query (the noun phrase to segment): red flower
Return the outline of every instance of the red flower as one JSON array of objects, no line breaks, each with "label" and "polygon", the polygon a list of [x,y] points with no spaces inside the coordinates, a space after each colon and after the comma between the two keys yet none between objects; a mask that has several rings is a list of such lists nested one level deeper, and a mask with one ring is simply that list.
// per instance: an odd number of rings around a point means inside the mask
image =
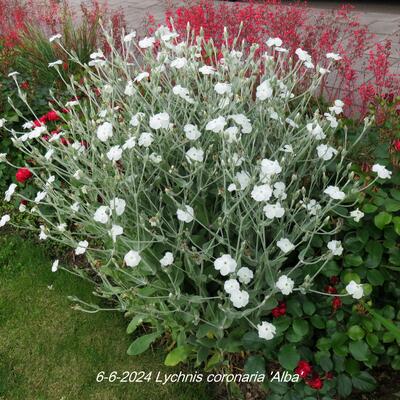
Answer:
[{"label": "red flower", "polygon": [[27,205],[28,204],[27,200],[23,199],[20,201],[20,204]]},{"label": "red flower", "polygon": [[20,86],[22,89],[27,90],[30,88],[30,85],[28,81],[25,81],[21,83]]},{"label": "red flower", "polygon": [[316,390],[318,390],[322,389],[323,385],[323,382],[319,376],[316,376],[309,380],[306,380],[306,384],[312,388]]},{"label": "red flower", "polygon": [[54,111],[52,110],[48,112],[45,116],[48,122],[49,121],[58,121],[60,119],[59,115]]},{"label": "red flower", "polygon": [[304,360],[300,360],[295,370],[295,373],[299,375],[300,377],[304,379],[312,372],[312,368],[310,364],[306,361]]},{"label": "red flower", "polygon": [[41,127],[39,126],[45,125],[45,124],[47,121],[46,115],[44,116],[43,116],[33,122],[36,127]]},{"label": "red flower", "polygon": [[32,177],[32,175],[31,171],[27,168],[24,167],[19,169],[18,170],[16,174],[16,180],[21,183],[23,183],[27,180]]},{"label": "red flower", "polygon": [[335,311],[340,308],[341,308],[342,304],[342,302],[340,298],[338,297],[334,297],[332,301],[332,307],[334,311]]},{"label": "red flower", "polygon": [[273,317],[277,318],[286,314],[286,304],[282,302],[278,305],[280,306],[275,307],[271,312],[273,316]]},{"label": "red flower", "polygon": [[332,380],[333,378],[333,373],[329,371],[330,372],[326,372],[325,377],[327,380]]},{"label": "red flower", "polygon": [[396,139],[395,141],[394,139],[393,145],[394,149],[398,152],[400,152],[400,139]]},{"label": "red flower", "polygon": [[338,276],[332,276],[330,279],[330,284],[334,286],[339,283],[339,279]]},{"label": "red flower", "polygon": [[337,292],[336,288],[332,286],[327,285],[325,288],[325,292],[331,294],[336,294]]},{"label": "red flower", "polygon": [[68,139],[63,137],[61,137],[60,140],[61,144],[65,146],[68,146],[70,143]]}]

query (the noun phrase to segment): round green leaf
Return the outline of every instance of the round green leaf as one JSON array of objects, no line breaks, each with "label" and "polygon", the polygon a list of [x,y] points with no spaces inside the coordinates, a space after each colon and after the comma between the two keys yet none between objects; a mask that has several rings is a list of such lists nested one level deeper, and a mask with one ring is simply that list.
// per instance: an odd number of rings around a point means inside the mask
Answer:
[{"label": "round green leaf", "polygon": [[278,359],[283,368],[285,368],[288,370],[294,370],[296,367],[300,359],[300,356],[296,349],[296,347],[292,344],[287,344],[281,347],[278,355]]},{"label": "round green leaf", "polygon": [[392,215],[386,212],[382,211],[374,217],[374,222],[376,227],[377,227],[380,229],[382,229],[392,221]]},{"label": "round green leaf", "polygon": [[366,392],[374,390],[376,386],[376,382],[374,378],[367,372],[365,371],[361,371],[360,373],[355,376],[352,377],[352,382],[354,387],[359,390]]},{"label": "round green leaf", "polygon": [[363,339],[365,334],[364,330],[358,325],[353,325],[348,329],[347,333],[350,338],[355,341]]},{"label": "round green leaf", "polygon": [[349,343],[349,348],[350,352],[357,361],[365,361],[368,359],[369,351],[368,345],[363,341],[361,340],[359,341],[354,341]]}]

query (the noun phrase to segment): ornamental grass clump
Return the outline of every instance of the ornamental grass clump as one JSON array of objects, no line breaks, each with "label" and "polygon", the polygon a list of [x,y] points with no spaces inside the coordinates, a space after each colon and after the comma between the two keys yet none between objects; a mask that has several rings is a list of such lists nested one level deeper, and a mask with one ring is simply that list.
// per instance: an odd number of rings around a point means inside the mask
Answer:
[{"label": "ornamental grass clump", "polygon": [[[60,242],[73,248],[76,255],[86,257],[92,267],[86,277],[93,277],[99,294],[131,318],[129,333],[145,322],[147,333],[134,341],[128,352],[137,355],[164,334],[180,348],[167,359],[171,365],[197,353],[197,363],[206,362],[212,354],[214,363],[224,353],[246,350],[239,340],[248,332],[256,332],[261,340],[281,340],[281,330],[271,323],[271,311],[282,297],[298,291],[304,295],[319,291],[312,283],[331,258],[342,255],[343,248],[335,236],[340,229],[342,218],[362,218],[356,207],[359,189],[345,157],[350,148],[335,146],[335,131],[343,105],[339,99],[327,110],[311,110],[310,101],[332,59],[328,57],[325,65],[315,65],[307,52],[297,48],[295,57],[290,59],[280,38],[271,39],[263,58],[254,57],[258,45],[233,44],[217,50],[212,41],[188,32],[185,38],[161,26],[153,36],[137,40],[134,31],[122,39],[123,49],[119,53],[111,42],[112,51],[107,58],[101,51],[92,54],[83,80],[66,82],[72,100],[63,105],[55,98],[54,109],[62,122],[57,130],[49,133],[46,124],[26,122],[24,132],[10,131],[15,145],[28,156],[31,175],[24,171],[25,182],[11,185],[6,194],[7,201],[17,198],[22,201],[20,209],[38,216],[40,239]],[[364,290],[362,284],[353,281],[341,295],[361,298]],[[297,86],[305,72],[314,74],[309,87]],[[86,311],[99,311],[98,307],[81,302],[80,307]],[[390,177],[390,170],[377,166],[379,177]],[[318,236],[324,244],[317,250],[310,245]],[[14,223],[6,214],[0,224]],[[49,68],[61,69],[56,59]],[[72,61],[81,63],[72,53],[68,55]],[[59,267],[59,260],[54,260],[53,271]]]}]

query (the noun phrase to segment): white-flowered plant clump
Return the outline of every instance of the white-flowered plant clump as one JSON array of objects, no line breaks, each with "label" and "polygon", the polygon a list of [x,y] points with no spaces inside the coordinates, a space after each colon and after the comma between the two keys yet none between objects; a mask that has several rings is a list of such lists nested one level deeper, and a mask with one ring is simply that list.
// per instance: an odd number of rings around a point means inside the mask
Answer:
[{"label": "white-flowered plant clump", "polygon": [[[245,48],[222,47],[220,58],[212,43],[189,34],[186,40],[162,26],[154,36],[137,40],[133,33],[124,37],[122,54],[113,50],[110,57],[94,53],[82,83],[72,80],[68,87],[73,100],[63,105],[55,98],[56,107],[67,109],[60,132],[44,140],[47,126],[33,127],[28,121],[23,132],[9,131],[14,143],[34,161],[32,170],[37,192],[29,199],[21,195],[16,185],[11,185],[5,194],[6,202],[16,197],[24,201],[25,210],[40,217],[40,239],[59,241],[72,247],[77,255],[85,255],[101,279],[98,292],[105,297],[117,300],[117,308],[165,330],[181,327],[180,333],[195,331],[200,324],[208,326],[217,337],[221,337],[240,320],[266,340],[274,339],[277,331],[269,316],[269,300],[299,291],[305,294],[313,290],[313,279],[333,257],[342,255],[343,248],[335,236],[341,225],[335,213],[340,205],[340,215],[359,221],[364,214],[356,208],[354,199],[359,189],[345,160],[348,149],[335,144],[335,133],[344,104],[339,99],[327,110],[310,111],[309,101],[331,61],[328,57],[326,65],[314,65],[310,55],[299,48],[289,70],[282,41],[278,38],[268,40],[269,52],[263,58],[255,58],[256,46]],[[359,299],[362,295],[362,285],[352,282],[344,294]],[[315,75],[307,89],[297,84],[305,70]],[[318,235],[325,244],[318,252],[310,252],[311,243]],[[390,171],[379,165],[373,168],[379,178],[390,178]],[[314,276],[305,276],[300,267],[313,264],[317,270]],[[0,219],[0,226],[11,223],[9,215]],[[58,261],[53,264],[53,272],[59,268]],[[51,68],[60,68],[55,61]]]}]

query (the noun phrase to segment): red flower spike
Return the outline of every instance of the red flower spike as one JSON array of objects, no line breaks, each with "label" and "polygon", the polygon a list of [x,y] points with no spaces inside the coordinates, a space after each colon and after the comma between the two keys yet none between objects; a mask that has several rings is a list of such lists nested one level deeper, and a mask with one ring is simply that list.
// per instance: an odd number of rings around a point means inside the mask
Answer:
[{"label": "red flower spike", "polygon": [[19,169],[18,170],[15,176],[17,181],[21,183],[23,183],[27,180],[32,177],[32,173],[31,172],[28,168],[24,167]]},{"label": "red flower spike", "polygon": [[394,139],[393,146],[393,147],[396,152],[400,152],[400,139],[396,139],[395,141]]},{"label": "red flower spike", "polygon": [[45,116],[48,122],[49,121],[58,121],[60,118],[56,111],[51,110],[51,111],[48,112]]}]

